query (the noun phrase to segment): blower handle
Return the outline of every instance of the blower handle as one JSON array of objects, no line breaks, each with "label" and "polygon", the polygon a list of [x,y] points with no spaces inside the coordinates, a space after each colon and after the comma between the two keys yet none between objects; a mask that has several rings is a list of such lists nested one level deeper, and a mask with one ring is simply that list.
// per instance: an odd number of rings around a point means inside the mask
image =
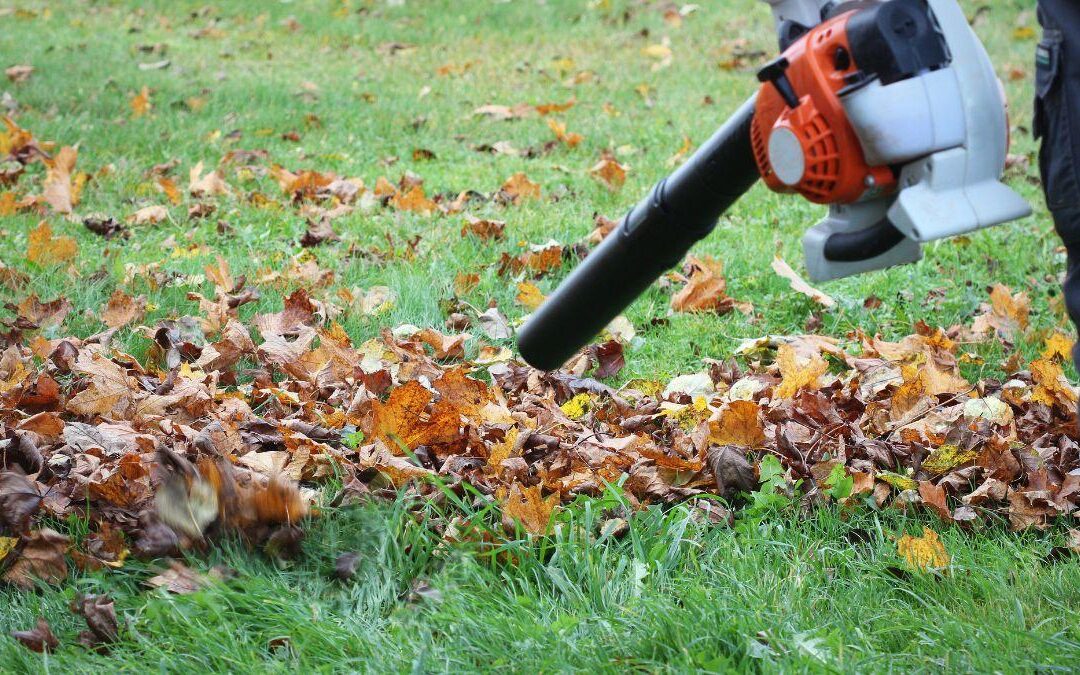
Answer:
[{"label": "blower handle", "polygon": [[667,270],[678,264],[691,247],[713,230],[720,216],[758,180],[759,173],[753,154],[750,131],[756,95],[745,102],[681,167],[664,179],[626,215],[618,227],[583,261],[522,327],[518,335],[518,349],[525,360],[538,369],[553,370],[563,365],[578,349],[594,337]]}]

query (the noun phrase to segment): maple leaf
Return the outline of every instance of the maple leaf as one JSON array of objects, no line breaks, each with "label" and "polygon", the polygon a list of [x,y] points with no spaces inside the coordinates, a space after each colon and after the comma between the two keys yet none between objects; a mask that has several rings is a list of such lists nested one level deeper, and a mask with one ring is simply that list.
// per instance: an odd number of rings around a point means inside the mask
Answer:
[{"label": "maple leaf", "polygon": [[609,190],[613,192],[619,191],[625,183],[628,170],[628,167],[621,164],[613,157],[609,155],[604,155],[596,164],[589,169],[588,173]]},{"label": "maple leaf", "polygon": [[[196,592],[211,585],[215,579],[210,576],[198,573],[178,561],[170,561],[169,568],[145,581],[146,585],[152,588],[163,588],[169,592],[178,595],[188,595]],[[216,576],[220,579],[220,573]]]},{"label": "maple leaf", "polygon": [[429,215],[438,210],[438,205],[434,202],[426,197],[422,186],[418,185],[414,185],[407,191],[399,191],[390,198],[390,205],[396,209],[402,211],[409,211],[419,213],[425,215]]},{"label": "maple leaf", "polygon": [[203,175],[204,162],[200,161],[190,169],[188,191],[192,197],[202,197],[229,194],[231,190],[216,169]]},{"label": "maple leaf", "polygon": [[18,64],[6,68],[4,72],[8,79],[13,83],[18,84],[26,82],[35,70],[34,66],[23,64]]},{"label": "maple leaf", "polygon": [[797,292],[807,296],[817,303],[827,308],[832,307],[836,304],[833,298],[811,286],[794,271],[787,262],[777,255],[772,262],[772,269],[780,276],[789,281],[791,288]]},{"label": "maple leaf", "polygon": [[480,275],[473,273],[459,273],[455,275],[454,284],[454,291],[456,295],[461,296],[466,295],[476,288],[480,282]]},{"label": "maple leaf", "polygon": [[976,317],[972,325],[972,332],[982,335],[995,334],[1006,340],[1013,340],[1028,327],[1031,301],[1025,292],[1012,293],[1011,289],[1001,284],[995,284],[990,291],[990,303],[982,305],[983,313]]},{"label": "maple leaf", "polygon": [[719,418],[710,422],[710,441],[718,445],[732,445],[748,448],[754,448],[762,446],[766,439],[761,419],[761,407],[752,401],[736,400],[730,402],[721,410]]},{"label": "maple leaf", "polygon": [[504,490],[500,495],[504,517],[510,520],[508,524],[512,527],[513,522],[519,522],[530,535],[545,535],[550,529],[553,514],[559,502],[558,494],[552,494],[546,497],[541,497],[541,489],[539,485],[524,487],[515,481],[510,487],[508,491]]},{"label": "maple leaf", "polygon": [[802,389],[817,389],[820,385],[819,379],[828,371],[828,363],[822,358],[816,354],[808,358],[800,356],[794,347],[785,343],[778,349],[776,362],[783,378],[775,393],[777,398],[791,398]]},{"label": "maple leaf", "polygon": [[950,557],[935,531],[923,526],[923,537],[915,537],[905,534],[897,540],[897,552],[907,563],[911,568],[924,571],[933,571],[947,569],[951,561]]},{"label": "maple leaf", "polygon": [[688,256],[685,265],[689,270],[687,284],[671,297],[670,305],[673,310],[679,312],[696,312],[709,311],[724,315],[741,304],[726,294],[726,280],[723,275],[723,264],[708,255],[700,257]]},{"label": "maple leaf", "polygon": [[73,238],[64,236],[54,237],[52,228],[47,221],[43,220],[33,229],[29,233],[28,239],[27,260],[40,265],[53,265],[69,261],[75,258],[78,251],[77,244]]},{"label": "maple leaf", "polygon": [[428,408],[434,397],[432,392],[416,381],[411,381],[392,389],[386,402],[372,401],[372,416],[370,435],[385,442],[396,456],[402,453],[401,443],[410,450],[419,446],[451,442],[460,436],[460,413],[452,402],[444,399],[429,412]]},{"label": "maple leaf", "polygon": [[129,216],[128,215],[127,221],[133,224],[138,225],[157,224],[167,219],[169,215],[166,207],[159,205],[154,205],[145,207],[139,209]]}]

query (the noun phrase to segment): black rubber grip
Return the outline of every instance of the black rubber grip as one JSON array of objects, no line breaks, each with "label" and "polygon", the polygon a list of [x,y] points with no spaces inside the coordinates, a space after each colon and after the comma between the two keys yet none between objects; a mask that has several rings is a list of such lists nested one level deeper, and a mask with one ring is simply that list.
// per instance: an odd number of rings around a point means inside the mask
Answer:
[{"label": "black rubber grip", "polygon": [[587,343],[666,271],[676,265],[694,244],[712,231],[721,215],[756,182],[759,176],[751,145],[750,130],[754,109],[754,97],[750,97],[735,114],[674,173],[657,184],[646,197],[631,210],[616,229],[571,274],[522,327],[518,335],[518,349],[526,361],[538,369],[553,370],[561,366],[581,347]]},{"label": "black rubber grip", "polygon": [[874,258],[885,253],[903,241],[904,235],[886,217],[867,228],[851,232],[835,233],[829,236],[824,246],[824,256],[826,260],[834,262],[857,262]]}]

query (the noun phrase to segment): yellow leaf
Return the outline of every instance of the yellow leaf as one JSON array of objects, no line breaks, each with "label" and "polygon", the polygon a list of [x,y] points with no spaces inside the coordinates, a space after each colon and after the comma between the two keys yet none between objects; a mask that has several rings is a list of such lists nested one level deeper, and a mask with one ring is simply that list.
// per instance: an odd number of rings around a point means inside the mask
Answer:
[{"label": "yellow leaf", "polygon": [[70,260],[76,256],[78,248],[74,239],[66,236],[54,237],[51,226],[45,221],[41,221],[29,234],[28,238],[27,259],[32,262],[43,265],[56,264]]},{"label": "yellow leaf", "polygon": [[949,567],[951,558],[945,549],[936,532],[924,526],[922,537],[915,537],[905,534],[897,542],[897,550],[899,554],[912,568],[927,571],[942,569]]},{"label": "yellow leaf", "polygon": [[1045,340],[1045,348],[1043,352],[1043,358],[1051,360],[1055,358],[1059,358],[1064,361],[1070,359],[1072,354],[1072,350],[1075,344],[1074,340],[1059,332],[1054,332],[1050,337]]},{"label": "yellow leaf", "polygon": [[526,281],[522,281],[517,284],[517,288],[518,292],[515,299],[521,305],[531,310],[537,309],[544,301],[545,297],[538,287],[533,283]]},{"label": "yellow leaf", "polygon": [[586,414],[592,406],[594,399],[593,395],[586,393],[580,393],[563,403],[560,408],[567,416],[574,420],[578,420]]},{"label": "yellow leaf", "polygon": [[777,362],[783,380],[777,388],[775,394],[777,398],[792,398],[800,389],[817,389],[820,385],[818,379],[828,371],[828,364],[818,353],[808,357],[800,357],[793,346],[785,344],[778,349]]},{"label": "yellow leaf", "polygon": [[18,544],[18,538],[8,537],[0,537],[0,561],[3,561],[6,557]]}]

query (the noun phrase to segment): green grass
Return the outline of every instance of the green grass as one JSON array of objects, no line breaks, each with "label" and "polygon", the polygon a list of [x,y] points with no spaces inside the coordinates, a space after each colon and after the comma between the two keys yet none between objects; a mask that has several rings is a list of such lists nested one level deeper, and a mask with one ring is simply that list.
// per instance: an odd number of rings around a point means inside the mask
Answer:
[{"label": "green grass", "polygon": [[[589,233],[594,212],[616,218],[660,176],[685,137],[700,143],[754,87],[753,68],[723,70],[735,40],[745,38],[749,50],[773,51],[768,11],[750,0],[705,4],[676,29],[663,22],[663,3],[411,1],[395,7],[383,2],[216,2],[37,2],[16,1],[17,12],[0,14],[0,66],[29,63],[37,70],[26,84],[0,83],[21,106],[16,119],[42,139],[80,145],[79,169],[96,174],[76,212],[126,217],[140,207],[164,202],[144,174],[152,165],[176,158],[178,184],[198,160],[212,167],[231,149],[263,149],[280,165],[395,181],[404,170],[423,176],[427,193],[490,192],[517,170],[543,185],[545,200],[514,207],[479,204],[471,212],[508,221],[506,241],[486,243],[460,237],[461,216],[429,218],[383,210],[346,216],[333,223],[343,242],[311,250],[339,287],[388,285],[399,293],[394,309],[376,318],[347,313],[341,322],[357,344],[398,323],[441,326],[457,272],[478,272],[482,283],[463,300],[479,308],[493,299],[512,320],[521,316],[512,285],[495,273],[500,254],[552,238],[569,244]],[[1046,564],[1041,558],[1060,535],[948,529],[942,534],[956,561],[952,576],[897,578],[894,535],[921,526],[897,514],[779,516],[758,527],[727,528],[690,523],[685,508],[636,514],[624,541],[590,541],[600,503],[570,510],[560,535],[542,542],[510,541],[517,564],[489,560],[466,545],[440,552],[430,523],[415,524],[399,504],[329,511],[310,529],[303,558],[281,567],[235,546],[216,549],[195,567],[221,562],[239,571],[235,579],[194,596],[175,598],[141,588],[148,569],[134,561],[118,572],[77,577],[67,589],[28,594],[1,590],[0,630],[28,628],[40,613],[70,646],[78,629],[65,604],[77,590],[111,593],[127,625],[123,641],[106,657],[69,646],[44,659],[0,637],[3,670],[264,670],[726,670],[1047,670],[1077,662],[1080,567],[1075,559]],[[279,267],[298,252],[305,221],[292,209],[260,210],[242,198],[252,190],[280,198],[270,177],[228,177],[239,194],[221,199],[210,220],[188,221],[187,201],[159,226],[133,226],[131,239],[105,241],[76,223],[50,217],[54,230],[79,241],[78,276],[25,261],[27,232],[39,218],[24,214],[0,221],[0,259],[31,277],[27,289],[0,288],[0,299],[67,296],[77,309],[52,336],[100,331],[99,310],[116,287],[148,298],[147,325],[198,311],[187,292],[213,292],[197,275],[219,254],[241,275]],[[1035,217],[928,248],[923,263],[825,284],[839,306],[823,315],[822,333],[840,335],[857,328],[891,337],[907,335],[918,318],[943,326],[969,322],[992,282],[1026,290],[1033,299],[1033,331],[1018,347],[1029,357],[1040,348],[1039,331],[1063,323],[1054,305],[1063,258],[1030,169],[1011,182],[1037,206]],[[757,188],[737,204],[699,251],[724,259],[731,295],[756,307],[751,316],[674,315],[663,325],[649,321],[667,314],[669,292],[653,288],[627,312],[643,338],[619,378],[663,378],[701,368],[702,357],[726,357],[740,338],[801,331],[814,308],[768,268],[776,250],[798,268],[799,238],[822,209]],[[1012,102],[1013,152],[1033,156],[1030,106],[1033,41],[1013,35],[1017,23],[1035,24],[1030,0],[994,2],[977,28],[994,57]],[[478,105],[562,102],[574,98],[576,106],[554,116],[585,137],[582,145],[530,159],[477,152],[477,145],[506,141],[523,150],[553,138],[543,118],[498,123],[471,115]],[[614,195],[586,175],[603,150],[613,150],[632,169],[624,189]],[[376,263],[348,251],[385,246],[388,233],[398,244],[420,234],[417,258]],[[154,289],[139,278],[124,286],[125,266],[152,263],[183,277],[181,283]],[[335,555],[349,549],[364,553],[358,580],[346,585],[328,580]],[[1005,349],[975,344],[986,365],[966,367],[969,378],[1000,376]],[[667,36],[674,54],[671,67],[656,71],[640,49]],[[265,287],[261,301],[241,308],[241,317],[280,309],[283,289]],[[145,85],[152,90],[152,114],[132,120],[128,99]],[[413,581],[426,579],[442,600],[407,601]],[[141,356],[149,341],[125,329],[119,342]],[[175,256],[163,243],[201,244],[195,257]],[[588,69],[593,82],[567,88],[563,81]],[[379,47],[395,41],[415,48],[389,57]],[[473,64],[460,75],[438,76],[440,66]],[[169,59],[167,70],[139,70],[138,64]],[[434,152],[435,160],[413,161],[419,147]],[[884,301],[878,310],[862,307],[872,293]],[[184,105],[192,96],[206,100],[197,112]],[[20,192],[39,182],[36,174],[22,179]],[[1027,78],[1008,78],[1014,66],[1028,70]],[[537,283],[547,293],[561,274]],[[161,43],[163,55],[139,50]]]}]

